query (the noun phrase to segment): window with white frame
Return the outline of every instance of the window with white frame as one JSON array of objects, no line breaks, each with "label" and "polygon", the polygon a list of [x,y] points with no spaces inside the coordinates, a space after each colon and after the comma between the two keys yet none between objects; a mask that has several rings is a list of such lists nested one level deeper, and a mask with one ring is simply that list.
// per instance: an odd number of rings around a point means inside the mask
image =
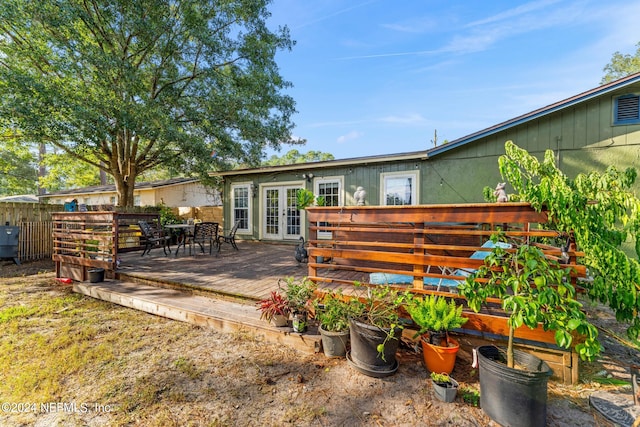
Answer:
[{"label": "window with white frame", "polygon": [[[324,206],[342,206],[343,181],[342,177],[326,177],[324,178],[316,179],[314,182],[315,192],[316,196],[324,198]],[[331,239],[333,234],[329,231],[318,230],[317,235],[318,239]],[[317,224],[320,226],[326,226],[327,222],[322,222]]]},{"label": "window with white frame", "polygon": [[315,181],[315,192],[316,196],[324,198],[325,206],[341,206],[342,202],[341,192],[342,194],[342,179],[338,177],[334,178],[323,178]]},{"label": "window with white frame", "polygon": [[406,172],[390,172],[381,174],[381,203],[388,206],[395,205],[414,205],[418,204],[418,171],[408,171]]},{"label": "window with white frame", "polygon": [[236,221],[240,221],[240,224],[238,228],[238,232],[250,232],[251,225],[250,222],[251,194],[251,184],[248,183],[231,186],[232,199],[231,203],[232,221],[234,225]]}]

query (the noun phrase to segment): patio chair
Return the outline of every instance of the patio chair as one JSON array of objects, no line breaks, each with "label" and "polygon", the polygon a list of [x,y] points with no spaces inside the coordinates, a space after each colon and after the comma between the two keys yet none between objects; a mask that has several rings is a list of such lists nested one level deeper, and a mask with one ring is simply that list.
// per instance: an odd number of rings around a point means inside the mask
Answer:
[{"label": "patio chair", "polygon": [[[218,244],[218,232],[219,224],[216,222],[200,222],[202,223],[195,223],[193,236],[190,241],[191,246],[193,246],[197,243],[200,247],[202,253],[204,253],[204,246],[207,242],[209,245],[209,254],[212,255],[212,247]],[[190,250],[191,253],[191,247]]]},{"label": "patio chair", "polygon": [[170,244],[171,236],[165,233],[164,234],[164,230],[153,227],[146,221],[140,220],[138,223],[144,239],[145,245],[143,252],[141,256],[143,256],[150,253],[150,251],[153,247],[162,245],[165,256],[168,248],[169,254],[171,254]]},{"label": "patio chair", "polygon": [[[477,270],[461,268],[451,271],[446,267],[436,267],[441,269],[441,273],[460,277],[460,279],[453,279],[433,277],[424,277],[423,281],[425,285],[437,287],[436,291],[441,291],[441,287],[447,287],[452,292],[457,292],[457,286],[464,282],[464,278],[474,273]],[[370,273],[369,283],[375,285],[391,284],[402,285],[411,285],[413,282],[413,276],[409,275],[382,273],[378,272],[376,273]],[[491,249],[497,246],[504,248],[511,248],[510,244],[502,242],[498,242],[495,244],[490,240],[484,243],[481,247]],[[484,260],[491,252],[484,250],[480,250],[475,252],[468,258]],[[428,266],[427,272],[429,272],[432,266]]]},{"label": "patio chair", "polygon": [[236,244],[235,239],[235,235],[240,224],[240,220],[235,222],[235,223],[229,233],[225,235],[224,233],[218,236],[217,240],[218,246],[218,252],[220,252],[222,243],[227,243],[231,244],[236,251],[239,250]]}]

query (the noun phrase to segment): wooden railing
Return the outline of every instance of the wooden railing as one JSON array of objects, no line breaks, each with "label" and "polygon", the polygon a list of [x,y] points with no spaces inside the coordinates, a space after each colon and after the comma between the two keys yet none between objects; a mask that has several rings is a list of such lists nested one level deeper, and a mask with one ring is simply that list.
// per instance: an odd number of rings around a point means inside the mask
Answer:
[{"label": "wooden railing", "polygon": [[[367,284],[376,276],[379,284],[387,284],[416,293],[444,295],[465,304],[464,298],[456,293],[456,285],[485,262],[481,257],[472,255],[492,250],[483,246],[498,229],[503,231],[507,239],[515,243],[536,241],[548,257],[561,258],[562,250],[556,243],[566,243],[568,236],[553,230],[543,229],[548,217],[544,212],[537,212],[525,203],[494,203],[488,204],[439,205],[374,207],[314,207],[306,209],[309,222],[309,254],[308,275],[310,279],[326,286],[350,285],[357,281]],[[493,334],[501,336],[509,333],[504,314],[499,308],[500,300],[492,299],[495,309],[477,314],[467,309],[464,315],[470,319],[465,325],[466,330]],[[555,344],[554,332],[522,327],[516,331],[516,338],[549,344]],[[569,265],[573,268],[574,278],[586,276],[585,267],[576,263],[581,253],[569,249]]]},{"label": "wooden railing", "polygon": [[134,250],[142,250],[145,242],[141,242],[140,232],[137,224],[139,220],[145,220],[151,223],[159,222],[159,215],[155,213],[84,212],[83,212],[61,212],[53,214],[53,259],[56,264],[56,271],[57,277],[67,277],[81,281],[87,280],[89,268],[105,268],[105,277],[113,277],[117,264],[117,257],[118,253]]}]

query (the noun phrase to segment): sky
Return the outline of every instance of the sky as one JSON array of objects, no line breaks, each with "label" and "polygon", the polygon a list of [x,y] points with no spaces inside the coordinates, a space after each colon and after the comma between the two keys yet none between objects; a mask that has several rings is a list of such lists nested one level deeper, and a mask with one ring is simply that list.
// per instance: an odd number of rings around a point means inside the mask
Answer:
[{"label": "sky", "polygon": [[296,44],[291,51],[278,51],[276,58],[281,75],[294,86],[284,91],[296,101],[294,137],[308,140],[305,146],[284,145],[278,155],[295,148],[301,152],[313,150],[331,153],[337,159],[425,150],[459,138],[599,86],[604,73],[603,69],[615,52],[634,55],[640,38],[640,1],[618,0],[463,1],[407,0],[272,0],[269,24],[272,28],[287,25]]}]

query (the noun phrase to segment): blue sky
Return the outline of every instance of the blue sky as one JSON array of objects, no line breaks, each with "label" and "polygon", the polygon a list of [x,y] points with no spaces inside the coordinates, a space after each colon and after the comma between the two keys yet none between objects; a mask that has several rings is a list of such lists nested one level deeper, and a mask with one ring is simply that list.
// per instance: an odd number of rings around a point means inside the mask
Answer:
[{"label": "blue sky", "polygon": [[291,52],[279,52],[276,57],[282,76],[295,86],[287,91],[296,101],[294,136],[308,140],[305,146],[283,146],[280,155],[294,147],[302,152],[314,150],[332,153],[337,159],[423,150],[432,147],[435,130],[439,145],[598,86],[613,52],[635,53],[635,44],[640,41],[640,1],[606,0],[476,1],[389,0],[352,1],[346,0],[274,0],[270,7],[272,14],[270,25],[287,25],[296,44]]}]

